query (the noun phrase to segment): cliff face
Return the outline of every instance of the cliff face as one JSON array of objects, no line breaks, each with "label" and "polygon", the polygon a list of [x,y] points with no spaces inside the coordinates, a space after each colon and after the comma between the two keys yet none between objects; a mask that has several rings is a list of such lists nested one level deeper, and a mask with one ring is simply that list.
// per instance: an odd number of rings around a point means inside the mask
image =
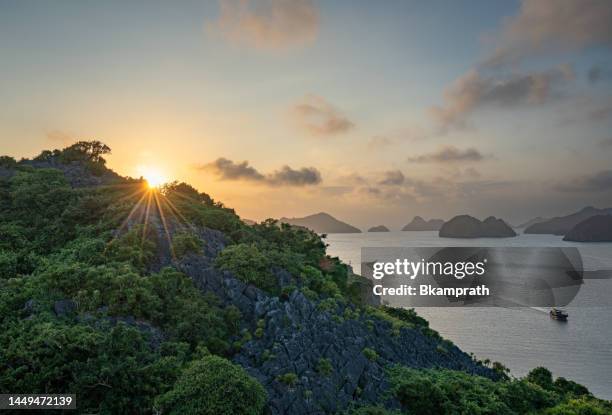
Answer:
[{"label": "cliff face", "polygon": [[581,242],[612,242],[612,215],[596,215],[598,216],[593,216],[581,222],[572,228],[565,236],[562,240]]},{"label": "cliff face", "polygon": [[[223,232],[202,227],[192,229],[203,242],[203,250],[198,254],[190,253],[178,260],[173,260],[168,245],[162,243],[152,270],[174,266],[193,280],[196,286],[203,294],[212,293],[218,297],[223,307],[234,306],[240,310],[244,327],[254,334],[261,327],[261,332],[243,345],[231,360],[244,368],[264,386],[268,394],[268,407],[271,414],[303,414],[334,413],[345,410],[353,403],[383,405],[389,408],[400,408],[399,402],[386,396],[390,387],[385,370],[395,364],[416,368],[447,368],[496,379],[495,372],[473,361],[471,357],[427,328],[407,325],[399,328],[386,319],[377,317],[373,309],[361,309],[347,302],[309,299],[298,288],[286,296],[276,297],[240,280],[229,272],[217,269],[214,264],[217,256],[230,242]],[[167,231],[171,241],[182,228],[170,217],[163,224],[158,209],[150,209],[149,226],[163,240]],[[273,271],[279,287],[288,287],[296,281],[287,270],[278,268]],[[279,379],[288,372],[297,376],[296,384],[288,385]],[[369,288],[366,303],[378,304]],[[330,362],[325,374],[321,372],[321,360]],[[363,352],[369,348],[378,355],[374,359]],[[137,222],[128,222],[127,227],[136,226]]]},{"label": "cliff face", "polygon": [[565,216],[553,218],[549,220],[531,225],[525,229],[524,233],[533,234],[545,234],[564,235],[581,222],[593,216],[600,215],[605,215],[612,214],[612,208],[603,209],[599,209],[592,207],[586,207],[578,212]]},{"label": "cliff face", "polygon": [[[398,364],[416,368],[450,368],[495,379],[494,372],[474,362],[466,353],[417,327],[394,330],[391,323],[377,318],[348,304],[337,303],[330,306],[324,301],[309,300],[298,290],[286,298],[273,297],[254,287],[243,283],[226,272],[220,272],[211,266],[212,257],[191,255],[181,261],[180,269],[192,278],[203,292],[212,291],[225,303],[237,306],[251,328],[264,327],[262,334],[247,342],[233,359],[264,385],[269,395],[269,409],[272,414],[289,414],[334,413],[345,409],[353,403],[381,405],[399,408],[399,403],[384,396],[390,390],[385,370],[391,365]],[[292,372],[298,377],[294,385],[283,384],[278,377]],[[292,277],[282,270],[276,270],[276,275],[282,285]],[[326,373],[321,373],[320,362],[326,358],[331,366]],[[367,348],[376,351],[377,356],[374,360],[363,353]],[[222,235],[210,233],[210,237],[218,243]]]},{"label": "cliff face", "polygon": [[442,226],[439,232],[439,237],[460,238],[502,237],[513,237],[517,234],[502,219],[498,219],[492,216],[487,218],[482,222],[474,217],[467,215],[460,215],[453,218]]},{"label": "cliff face", "polygon": [[403,227],[401,231],[437,231],[441,228],[444,223],[444,221],[440,219],[432,219],[425,221],[421,216],[415,216],[412,221]]}]

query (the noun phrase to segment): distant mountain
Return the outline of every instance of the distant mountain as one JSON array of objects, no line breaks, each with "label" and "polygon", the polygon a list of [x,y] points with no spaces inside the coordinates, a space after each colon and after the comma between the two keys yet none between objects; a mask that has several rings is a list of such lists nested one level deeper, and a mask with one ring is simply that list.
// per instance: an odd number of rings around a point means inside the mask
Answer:
[{"label": "distant mountain", "polygon": [[368,232],[388,232],[390,231],[386,226],[382,225],[377,225],[379,226],[375,226],[368,229]]},{"label": "distant mountain", "polygon": [[361,233],[361,230],[337,219],[326,213],[322,212],[301,218],[287,218],[283,217],[278,220],[282,223],[288,223],[292,225],[305,227],[317,233]]},{"label": "distant mountain", "polygon": [[516,234],[513,229],[502,220],[491,216],[482,221],[468,215],[459,215],[444,223],[439,232],[439,237],[460,238],[500,237],[514,237]]},{"label": "distant mountain", "polygon": [[432,219],[425,221],[421,216],[415,216],[410,223],[409,223],[402,228],[402,231],[437,231],[441,228],[444,223],[444,221],[440,219]]},{"label": "distant mountain", "polygon": [[245,218],[241,218],[242,221],[246,224],[250,226],[257,224],[257,222],[256,221]]},{"label": "distant mountain", "polygon": [[543,218],[538,216],[538,217],[532,219],[517,226],[514,226],[514,228],[519,229],[524,229],[529,227],[532,225],[550,220],[547,218]]},{"label": "distant mountain", "polygon": [[585,242],[612,242],[612,215],[595,215],[579,223],[570,230],[562,240],[568,241]]},{"label": "distant mountain", "polygon": [[546,221],[534,224],[525,229],[524,233],[529,234],[545,234],[564,235],[566,234],[579,223],[593,216],[600,215],[607,215],[612,214],[612,208],[603,209],[599,209],[592,207],[586,207],[578,212],[566,216],[556,217]]}]

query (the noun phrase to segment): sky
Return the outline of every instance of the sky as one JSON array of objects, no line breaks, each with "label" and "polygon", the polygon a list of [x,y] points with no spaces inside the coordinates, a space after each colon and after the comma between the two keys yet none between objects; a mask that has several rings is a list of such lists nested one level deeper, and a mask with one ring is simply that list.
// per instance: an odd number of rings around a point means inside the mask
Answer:
[{"label": "sky", "polygon": [[137,177],[154,168],[170,180],[186,181],[250,219],[302,216],[323,211],[362,228],[382,224],[398,229],[415,216],[447,219],[465,213],[481,218],[493,215],[517,224],[533,217],[567,214],[586,206],[612,207],[612,2],[605,0],[441,1],[310,1],[306,0],[138,1],[58,1],[0,0],[0,153],[18,157],[35,157],[42,149],[62,148],[78,140],[101,140],[113,148],[107,165],[121,174]]}]

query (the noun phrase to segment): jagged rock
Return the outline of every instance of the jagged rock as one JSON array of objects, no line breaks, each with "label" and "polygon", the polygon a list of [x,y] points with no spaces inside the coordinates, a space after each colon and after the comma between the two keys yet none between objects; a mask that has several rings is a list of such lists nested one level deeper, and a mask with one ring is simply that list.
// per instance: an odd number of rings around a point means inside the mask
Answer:
[{"label": "jagged rock", "polygon": [[[454,346],[445,355],[438,351],[439,340],[425,335],[418,330],[405,328],[397,335],[393,335],[391,326],[388,322],[375,320],[363,315],[354,320],[339,318],[350,305],[338,305],[337,309],[329,312],[320,310],[299,291],[295,291],[286,302],[263,295],[256,305],[254,319],[265,319],[265,330],[262,336],[245,344],[234,360],[265,385],[270,398],[269,404],[272,414],[293,413],[332,413],[346,408],[351,402],[358,400],[363,403],[381,403],[380,398],[389,388],[385,375],[385,369],[388,365],[398,363],[413,367],[445,367],[493,377],[493,372],[473,362],[471,358]],[[300,380],[290,389],[276,378],[287,372],[295,373]],[[333,369],[329,375],[318,373],[317,366],[320,358],[330,359]],[[365,346],[377,351],[379,357],[374,361],[368,360],[363,353]],[[397,402],[387,402],[390,407],[397,406]],[[266,353],[274,357],[264,360]],[[309,400],[303,399],[307,395],[311,396]]]},{"label": "jagged rock", "polygon": [[33,299],[29,299],[24,305],[23,310],[22,308],[23,313],[27,316],[30,316],[36,312],[38,307],[38,303]]},{"label": "jagged rock", "polygon": [[72,314],[76,312],[77,308],[77,304],[73,300],[67,299],[62,299],[64,300],[55,301],[53,307],[55,314],[59,317],[64,317]]},{"label": "jagged rock", "polygon": [[[342,318],[347,307],[354,311],[352,305],[340,304],[332,312],[318,309],[317,303],[308,299],[298,290],[294,291],[285,302],[270,296],[253,286],[249,286],[234,278],[228,273],[209,268],[205,272],[197,268],[195,278],[199,286],[216,288],[215,292],[226,305],[236,305],[241,311],[246,324],[254,328],[259,320],[265,320],[263,335],[246,343],[233,359],[264,385],[269,393],[269,407],[272,414],[299,413],[329,413],[344,409],[355,400],[365,403],[380,403],[380,396],[390,388],[385,377],[385,369],[388,365],[398,363],[413,367],[444,367],[492,377],[496,377],[491,370],[477,364],[467,355],[454,346],[444,355],[437,350],[441,340],[424,335],[419,329],[403,329],[395,336],[389,322],[369,318],[363,314],[355,320]],[[332,374],[324,375],[316,372],[320,358],[330,359],[333,369]],[[299,379],[296,385],[289,387],[278,380],[278,376],[289,372],[295,373]],[[369,361],[362,352],[365,347],[375,349],[379,356],[376,361]],[[222,284],[202,284],[201,278],[220,280]],[[387,402],[388,407],[397,407],[397,402]],[[265,355],[273,356],[266,360]]]},{"label": "jagged rock", "polygon": [[[175,261],[171,259],[168,246],[163,246],[156,267],[173,265],[192,279],[196,287],[205,293],[211,292],[217,296],[222,306],[236,306],[242,314],[242,328],[247,328],[253,333],[264,322],[261,332],[245,343],[231,359],[263,384],[269,396],[268,409],[270,414],[312,414],[333,413],[344,410],[353,403],[382,404],[389,408],[396,408],[400,405],[388,396],[389,386],[384,372],[389,365],[398,364],[419,368],[440,367],[465,371],[494,378],[495,372],[476,363],[466,354],[454,346],[444,353],[439,352],[441,339],[425,335],[419,328],[394,330],[389,322],[371,317],[364,312],[357,312],[353,305],[341,302],[331,309],[307,298],[299,289],[299,279],[279,267],[272,270],[280,287],[294,283],[298,288],[282,300],[236,278],[232,273],[215,268],[215,258],[228,242],[221,232],[200,228],[195,231],[204,242],[204,252],[189,254]],[[328,358],[333,369],[329,375],[317,372],[319,360]],[[286,385],[278,377],[293,372],[298,379],[295,385]],[[369,360],[362,352],[367,347],[376,351],[378,359]],[[161,236],[165,230],[157,227],[155,215],[151,215],[148,222]],[[168,223],[167,227],[170,237],[181,228],[173,223]],[[126,324],[138,324],[132,320],[126,320]]]},{"label": "jagged rock", "polygon": [[3,167],[0,166],[0,179],[10,179],[15,173],[15,171],[16,170]]}]

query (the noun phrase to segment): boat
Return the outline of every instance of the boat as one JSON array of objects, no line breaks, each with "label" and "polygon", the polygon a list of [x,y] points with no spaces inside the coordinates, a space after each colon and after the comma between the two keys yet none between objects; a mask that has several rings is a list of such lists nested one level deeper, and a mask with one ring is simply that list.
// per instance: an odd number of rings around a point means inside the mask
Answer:
[{"label": "boat", "polygon": [[562,321],[567,321],[568,317],[568,314],[564,311],[560,309],[554,308],[549,312],[550,317],[555,320]]}]

